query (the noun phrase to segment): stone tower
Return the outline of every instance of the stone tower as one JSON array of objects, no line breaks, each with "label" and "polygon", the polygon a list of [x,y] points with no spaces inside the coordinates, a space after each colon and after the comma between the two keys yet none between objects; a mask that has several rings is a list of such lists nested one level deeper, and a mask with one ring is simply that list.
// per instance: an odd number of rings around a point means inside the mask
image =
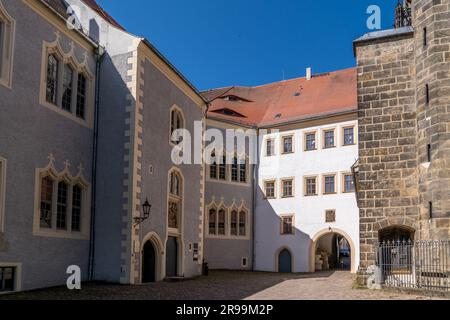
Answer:
[{"label": "stone tower", "polygon": [[396,22],[397,29],[369,33],[354,42],[358,68],[359,150],[359,161],[356,167],[358,205],[360,209],[360,226],[361,252],[360,279],[364,280],[365,269],[375,263],[374,244],[381,240],[437,240],[450,238],[450,0],[405,0],[403,5],[409,8],[403,12],[411,12],[412,19],[399,19],[395,21],[411,21],[411,26]]}]

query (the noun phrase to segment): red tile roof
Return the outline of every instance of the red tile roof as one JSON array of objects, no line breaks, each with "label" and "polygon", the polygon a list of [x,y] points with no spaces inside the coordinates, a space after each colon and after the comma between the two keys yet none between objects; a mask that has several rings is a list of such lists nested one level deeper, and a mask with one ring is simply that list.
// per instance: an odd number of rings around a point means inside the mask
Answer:
[{"label": "red tile roof", "polygon": [[[204,91],[203,96],[211,103],[207,114],[211,118],[221,119],[248,125],[264,126],[280,124],[287,122],[353,111],[357,111],[357,74],[356,67],[320,75],[316,75],[309,81],[305,78],[299,78],[260,86],[254,87],[229,87]],[[232,115],[232,111],[242,116]],[[241,99],[236,101],[236,97]]]}]

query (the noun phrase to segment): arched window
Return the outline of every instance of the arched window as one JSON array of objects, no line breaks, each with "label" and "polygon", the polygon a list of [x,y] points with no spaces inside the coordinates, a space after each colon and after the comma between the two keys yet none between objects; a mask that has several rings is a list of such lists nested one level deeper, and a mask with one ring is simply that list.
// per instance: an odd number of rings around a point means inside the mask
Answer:
[{"label": "arched window", "polygon": [[57,226],[57,229],[65,230],[67,227],[67,218],[68,196],[68,185],[65,181],[61,181],[58,183],[57,198],[57,218],[56,222]]},{"label": "arched window", "polygon": [[72,231],[81,231],[81,223],[82,201],[83,201],[82,194],[82,187],[78,185],[73,186],[72,195],[72,227],[71,225]]},{"label": "arched window", "polygon": [[180,228],[181,217],[182,203],[183,199],[182,198],[182,190],[183,182],[180,173],[176,171],[172,171],[169,176],[169,192],[168,215],[168,228],[173,229],[179,230]]},{"label": "arched window", "polygon": [[176,144],[180,143],[181,141],[180,137],[181,138],[179,134],[173,134],[177,131],[175,130],[183,129],[184,127],[184,118],[182,113],[181,110],[174,106],[171,110],[170,122],[171,126],[170,135],[170,139],[171,143]]}]

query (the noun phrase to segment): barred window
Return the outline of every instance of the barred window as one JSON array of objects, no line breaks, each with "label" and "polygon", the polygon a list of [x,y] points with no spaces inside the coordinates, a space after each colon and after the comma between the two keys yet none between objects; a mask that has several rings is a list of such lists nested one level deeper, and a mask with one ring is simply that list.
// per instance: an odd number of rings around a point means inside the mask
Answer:
[{"label": "barred window", "polygon": [[62,109],[71,112],[72,108],[72,94],[73,78],[73,74],[74,74],[73,70],[70,66],[66,64],[64,67],[63,89],[62,105]]},{"label": "barred window", "polygon": [[53,189],[53,179],[48,176],[41,179],[41,186],[40,209],[40,226],[43,228],[52,228],[52,211]]},{"label": "barred window", "polygon": [[68,189],[68,184],[63,181],[62,181],[58,183],[57,204],[57,222],[56,220],[57,229],[66,229],[67,225],[67,211]]},{"label": "barred window", "polygon": [[76,116],[83,119],[85,118],[86,100],[86,77],[82,74],[78,74],[77,96]]},{"label": "barred window", "polygon": [[46,98],[47,102],[57,105],[57,97],[58,79],[59,61],[55,55],[53,54],[49,54],[47,60],[47,67],[46,90]]}]

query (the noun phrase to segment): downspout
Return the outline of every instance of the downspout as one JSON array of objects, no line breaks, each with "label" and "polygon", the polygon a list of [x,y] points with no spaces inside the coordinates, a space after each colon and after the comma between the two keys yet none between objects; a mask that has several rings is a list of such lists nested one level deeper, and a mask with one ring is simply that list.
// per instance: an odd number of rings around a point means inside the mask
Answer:
[{"label": "downspout", "polygon": [[91,194],[91,219],[90,223],[91,227],[90,232],[89,258],[88,269],[89,281],[94,280],[94,270],[95,248],[95,238],[96,204],[97,159],[98,159],[98,135],[99,113],[100,89],[100,71],[101,65],[105,52],[104,47],[98,46],[95,52],[96,66],[95,77],[96,75],[95,86],[95,94],[94,117],[93,139],[92,162],[92,170],[91,175],[92,179]]},{"label": "downspout", "polygon": [[259,142],[260,137],[259,135],[260,133],[259,128],[255,128],[257,137],[256,141],[256,164],[253,165],[253,188],[252,211],[252,271],[255,271],[255,265],[256,255],[255,251],[256,243],[255,237],[256,231],[255,225],[256,219],[256,207],[257,193],[257,189],[259,185],[259,152],[260,146]]}]

